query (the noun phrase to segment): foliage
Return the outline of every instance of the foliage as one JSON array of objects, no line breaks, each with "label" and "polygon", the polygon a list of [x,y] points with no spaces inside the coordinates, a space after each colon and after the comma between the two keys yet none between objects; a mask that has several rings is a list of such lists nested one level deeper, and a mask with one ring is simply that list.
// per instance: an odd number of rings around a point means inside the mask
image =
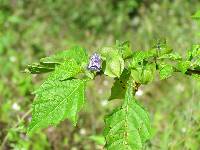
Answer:
[{"label": "foliage", "polygon": [[132,89],[132,85],[133,84],[129,83],[125,96],[124,101],[121,107],[115,110],[114,110],[112,114],[106,117],[105,122],[105,128],[104,132],[105,138],[107,143],[106,143],[105,147],[110,150],[121,149],[142,149],[144,142],[150,138],[152,133],[149,117],[146,111],[138,104],[137,103],[133,96]]},{"label": "foliage", "polygon": [[[187,75],[191,75],[194,74],[199,75],[200,71],[200,67],[199,63],[196,63],[196,56],[199,62],[200,50],[199,45],[194,46],[187,56],[188,60],[183,59],[178,54],[174,54],[165,41],[158,41],[156,45],[151,49],[147,51],[139,51],[130,53],[127,57],[122,58],[130,48],[128,42],[122,43],[119,48],[118,43],[113,47],[106,47],[99,50],[103,61],[103,67],[101,74],[116,78],[116,80],[111,91],[111,99],[120,98],[124,100],[120,107],[114,110],[105,120],[105,130],[104,134],[106,141],[105,147],[110,150],[119,148],[120,149],[141,149],[146,141],[150,139],[152,132],[150,121],[147,113],[136,101],[133,95],[138,90],[138,85],[147,84],[153,81],[156,75],[156,70],[159,70],[160,78],[162,80],[168,78],[173,75],[174,72],[180,72]],[[44,61],[48,63],[57,62],[55,69],[49,76],[47,79],[35,93],[36,97],[33,107],[33,116],[28,131],[29,134],[39,128],[43,128],[49,125],[56,125],[61,121],[67,118],[76,124],[77,120],[77,115],[84,103],[85,82],[91,79],[84,73],[85,71],[81,72],[80,70],[88,70],[87,66],[80,65],[87,63],[86,55],[79,55],[83,49],[72,48],[66,51],[64,51],[47,59],[43,59],[42,64]],[[118,80],[124,80],[124,85],[120,84]],[[97,71],[93,70],[90,72],[96,75]],[[54,61],[58,58],[63,61]],[[116,95],[117,91],[121,93],[120,95]],[[45,60],[54,60],[52,61],[45,61]],[[91,58],[90,61],[94,61]]]}]

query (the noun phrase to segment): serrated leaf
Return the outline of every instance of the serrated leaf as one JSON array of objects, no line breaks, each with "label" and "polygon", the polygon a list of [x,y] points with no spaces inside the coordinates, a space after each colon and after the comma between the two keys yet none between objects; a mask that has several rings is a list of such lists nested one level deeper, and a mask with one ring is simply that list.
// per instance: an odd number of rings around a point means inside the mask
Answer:
[{"label": "serrated leaf", "polygon": [[161,66],[159,68],[160,79],[162,80],[167,78],[171,76],[174,71],[172,66],[167,64],[161,64]]},{"label": "serrated leaf", "polygon": [[54,70],[55,69],[55,65],[51,66],[47,65],[47,66],[42,64],[34,63],[35,64],[28,65],[26,69],[25,68],[25,72],[33,74],[38,74],[50,72]]},{"label": "serrated leaf", "polygon": [[151,137],[152,133],[149,116],[147,112],[138,104],[132,94],[132,86],[129,86],[126,92],[126,94],[124,102],[121,108],[115,109],[112,114],[111,114],[105,118],[105,124],[104,135],[106,140],[106,144],[105,147],[109,150],[123,150],[127,149],[132,150],[141,150],[143,146],[144,143]]},{"label": "serrated leaf", "polygon": [[31,122],[29,125],[28,130],[28,134],[30,134],[36,130],[40,128],[44,128],[49,126],[50,125],[56,125],[61,121],[62,121],[67,118],[73,122],[73,124],[76,124],[77,120],[77,114],[83,106],[85,97],[84,95],[85,89],[85,82],[81,80],[77,79],[73,79],[73,80],[60,81],[58,80],[54,81],[52,80],[48,80],[42,84],[40,88],[36,91],[36,97],[33,103],[33,107],[32,118]]},{"label": "serrated leaf", "polygon": [[40,87],[40,88],[35,91],[36,97],[33,103],[33,110],[32,119],[30,124],[28,128],[28,134],[30,134],[39,128],[43,128],[48,126],[51,125],[57,125],[58,123],[66,118],[70,119],[75,125],[77,121],[77,114],[80,110],[84,103],[84,101],[85,81],[77,79],[65,80],[77,75],[81,70],[80,66],[72,59],[69,60],[64,62],[60,65],[57,65],[54,72],[50,74],[48,78]]},{"label": "serrated leaf", "polygon": [[88,54],[86,53],[86,49],[85,49],[81,47],[78,46],[74,47],[68,50],[62,51],[52,56],[43,58],[39,61],[43,64],[60,64],[65,61],[67,61],[71,59],[74,59],[79,65],[83,65],[88,63]]},{"label": "serrated leaf", "polygon": [[69,78],[74,77],[79,73],[81,72],[81,67],[76,63],[74,59],[72,59],[67,61],[66,61],[60,65],[58,65],[55,69],[54,73],[52,73],[49,77],[50,80],[58,79],[60,80],[64,80]]},{"label": "serrated leaf", "polygon": [[189,61],[180,61],[179,63],[178,61],[177,68],[177,69],[183,73],[184,74],[187,70],[188,69],[190,68],[191,62]]},{"label": "serrated leaf", "polygon": [[116,99],[122,99],[124,98],[127,85],[127,81],[128,81],[130,74],[131,73],[127,70],[125,68],[120,77],[121,78],[115,78],[115,81],[111,89],[111,95],[109,99],[109,100]]}]

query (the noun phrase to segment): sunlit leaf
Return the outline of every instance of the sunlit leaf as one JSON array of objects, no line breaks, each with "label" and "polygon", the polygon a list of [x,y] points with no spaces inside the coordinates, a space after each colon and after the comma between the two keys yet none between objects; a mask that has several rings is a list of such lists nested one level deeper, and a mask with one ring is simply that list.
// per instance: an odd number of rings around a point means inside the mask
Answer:
[{"label": "sunlit leaf", "polygon": [[89,136],[89,139],[93,141],[97,144],[100,145],[104,145],[105,143],[105,139],[103,135],[91,135],[93,136]]},{"label": "sunlit leaf", "polygon": [[165,59],[176,60],[180,60],[183,58],[177,53],[171,53],[169,54],[165,54],[159,57],[158,59]]},{"label": "sunlit leaf", "polygon": [[185,73],[187,70],[188,69],[190,68],[191,62],[189,61],[180,61],[179,63],[178,61],[177,68],[177,69],[183,73]]},{"label": "sunlit leaf", "polygon": [[71,77],[75,77],[77,74],[81,72],[81,67],[76,63],[74,59],[72,59],[67,61],[66,61],[60,65],[58,65],[55,69],[54,73],[50,75],[50,78],[51,80],[56,79],[63,80],[67,79]]},{"label": "sunlit leaf", "polygon": [[159,70],[160,77],[161,81],[163,79],[165,79],[171,76],[174,71],[172,66],[167,64],[161,64]]},{"label": "sunlit leaf", "polygon": [[74,47],[68,50],[62,51],[52,56],[43,58],[40,61],[41,63],[46,64],[50,64],[54,63],[56,64],[60,64],[65,61],[67,61],[73,58],[79,65],[84,65],[88,63],[88,54],[86,53],[86,49],[85,49],[81,47],[78,46]]},{"label": "sunlit leaf", "polygon": [[127,149],[134,150],[141,150],[145,142],[151,138],[152,132],[149,116],[147,112],[138,104],[133,96],[132,91],[132,86],[129,85],[128,89],[127,89],[125,97],[124,102],[121,107],[114,110],[112,114],[108,115],[105,119],[105,125],[104,134],[106,141],[106,143],[105,147],[109,150],[118,150],[116,149],[123,150]]},{"label": "sunlit leaf", "polygon": [[164,38],[164,41],[163,39],[159,39],[158,41],[157,39],[153,47],[153,48],[157,50],[158,56],[162,56],[162,55],[171,53],[173,50],[171,47],[170,48],[168,44],[167,46],[167,42]]},{"label": "sunlit leaf", "polygon": [[56,125],[60,122],[67,118],[73,122],[73,124],[76,124],[77,120],[77,114],[83,106],[85,99],[84,93],[85,89],[85,82],[81,80],[77,79],[62,81],[56,80],[48,80],[44,82],[41,86],[35,93],[36,93],[36,97],[33,103],[33,107],[32,118],[31,122],[29,125],[28,130],[28,134],[30,134],[36,130],[40,128],[44,128],[49,126],[50,125]]},{"label": "sunlit leaf", "polygon": [[153,64],[139,65],[136,67],[131,69],[131,75],[133,79],[134,80],[138,83],[145,84],[152,82],[154,80],[156,71],[156,67],[155,63],[151,63]]},{"label": "sunlit leaf", "polygon": [[131,43],[127,41],[120,43],[118,40],[116,43],[117,48],[122,55],[122,56],[124,59],[128,58],[132,56],[132,52],[130,44]]},{"label": "sunlit leaf", "polygon": [[124,66],[124,61],[122,57],[117,50],[112,50],[108,52],[104,52],[103,50],[103,56],[105,57],[105,61],[104,74],[108,75],[110,77],[120,77],[121,73],[123,72]]}]

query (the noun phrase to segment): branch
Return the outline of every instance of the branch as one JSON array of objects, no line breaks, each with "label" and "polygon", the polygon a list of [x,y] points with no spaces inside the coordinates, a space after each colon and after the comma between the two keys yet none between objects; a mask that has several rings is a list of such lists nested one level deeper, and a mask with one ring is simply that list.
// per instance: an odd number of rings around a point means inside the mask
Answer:
[{"label": "branch", "polygon": [[194,70],[188,69],[186,73],[188,75],[196,74],[200,75],[200,70]]}]

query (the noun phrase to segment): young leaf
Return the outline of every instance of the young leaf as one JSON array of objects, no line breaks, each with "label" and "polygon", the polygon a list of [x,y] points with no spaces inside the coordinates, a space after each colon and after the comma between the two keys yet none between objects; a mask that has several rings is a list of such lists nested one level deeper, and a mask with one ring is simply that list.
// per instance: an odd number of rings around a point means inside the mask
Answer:
[{"label": "young leaf", "polygon": [[131,69],[131,75],[132,77],[137,83],[146,84],[153,81],[155,77],[156,70],[156,66],[155,63],[151,63],[153,64],[139,65],[136,67]]},{"label": "young leaf", "polygon": [[42,128],[48,127],[50,125],[56,125],[61,121],[62,121],[67,118],[71,120],[75,125],[77,121],[77,114],[83,106],[85,97],[84,95],[85,89],[85,82],[81,80],[77,79],[72,80],[61,81],[57,80],[53,81],[54,80],[48,80],[42,84],[40,88],[34,93],[36,93],[36,97],[33,103],[33,107],[32,118],[31,122],[29,125],[28,130],[28,134],[30,134],[37,129]]},{"label": "young leaf", "polygon": [[77,74],[81,72],[81,67],[76,63],[74,59],[72,59],[67,61],[66,61],[60,65],[58,65],[55,69],[54,73],[50,75],[50,78],[51,80],[56,79],[63,80],[67,79],[71,77],[75,77]]},{"label": "young leaf", "polygon": [[133,53],[133,57],[132,61],[130,65],[131,68],[137,67],[138,65],[139,64],[144,63],[142,62],[150,60],[155,57],[156,54],[154,50],[150,50],[148,51],[137,51]]},{"label": "young leaf", "polygon": [[193,74],[192,76],[195,80],[200,81],[200,75],[197,74]]},{"label": "young leaf", "polygon": [[164,59],[177,60],[182,60],[182,57],[177,53],[171,53],[169,54],[165,54],[159,57],[158,59]]},{"label": "young leaf", "polygon": [[121,108],[116,109],[114,112],[105,118],[105,124],[104,135],[106,140],[106,144],[105,147],[109,150],[118,150],[116,149],[123,150],[127,149],[134,150],[141,150],[143,146],[144,142],[151,138],[152,132],[152,130],[150,125],[150,121],[148,113],[137,103],[132,94],[132,86],[129,85],[128,89],[127,89],[124,102]]},{"label": "young leaf", "polygon": [[60,64],[65,61],[67,61],[71,59],[74,59],[79,65],[83,65],[87,64],[88,60],[88,54],[86,53],[86,49],[85,49],[81,47],[78,46],[74,47],[68,50],[64,51],[62,51],[52,56],[43,58],[39,61],[43,64]]},{"label": "young leaf", "polygon": [[121,78],[115,78],[115,81],[111,89],[111,95],[109,99],[109,100],[116,99],[122,99],[124,98],[127,85],[127,81],[128,81],[130,74],[131,73],[127,70],[125,68],[120,77]]},{"label": "young leaf", "polygon": [[171,76],[174,71],[172,66],[167,64],[161,64],[159,68],[160,79],[162,80],[167,78]]},{"label": "young leaf", "polygon": [[118,41],[116,41],[116,46],[119,51],[122,55],[122,56],[124,59],[129,58],[132,54],[131,45],[130,47],[130,42],[126,41],[122,43],[121,43]]},{"label": "young leaf", "polygon": [[191,50],[188,51],[187,56],[187,60],[191,61],[193,59],[196,57],[200,57],[200,45],[193,45],[191,49]]},{"label": "young leaf", "polygon": [[162,56],[162,55],[171,53],[173,50],[172,48],[167,45],[167,41],[165,40],[157,40],[154,45],[153,48],[157,50],[158,56]]},{"label": "young leaf", "polygon": [[28,65],[28,66],[25,70],[25,72],[33,74],[37,74],[50,72],[54,70],[55,69],[55,65],[53,66],[48,66],[50,65],[47,66],[42,64],[34,63],[35,64]]},{"label": "young leaf", "polygon": [[178,61],[177,68],[179,70],[184,74],[187,70],[188,68],[189,70],[191,62],[189,61],[180,61],[179,63]]},{"label": "young leaf", "polygon": [[124,61],[122,57],[119,53],[118,51],[114,50],[110,51],[108,51],[110,52],[104,55],[105,57],[105,63],[104,74],[105,74],[111,77],[120,77],[121,73],[123,72],[124,66]]}]

